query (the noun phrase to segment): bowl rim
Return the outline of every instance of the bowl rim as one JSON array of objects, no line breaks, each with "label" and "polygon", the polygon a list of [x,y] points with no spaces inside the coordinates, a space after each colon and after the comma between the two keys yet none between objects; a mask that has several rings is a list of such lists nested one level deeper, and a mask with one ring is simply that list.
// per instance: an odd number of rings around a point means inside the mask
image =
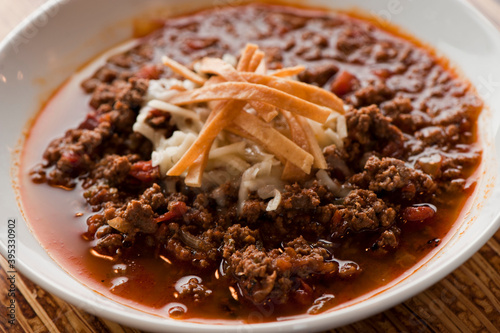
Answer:
[{"label": "bowl rim", "polygon": [[[190,332],[194,329],[201,329],[207,332],[236,331],[244,331],[259,332],[271,330],[287,331],[317,330],[340,326],[328,321],[332,312],[290,320],[251,324],[229,324],[220,325],[198,323],[187,321],[170,320],[146,313],[136,309],[134,314],[122,314],[115,308],[106,308],[104,304],[97,303],[85,310],[97,316],[116,321],[132,327],[138,327],[138,322],[142,328],[157,330],[168,328],[181,332]],[[411,281],[395,294],[389,294],[387,289],[377,296],[378,300],[385,299],[384,305],[370,304],[364,306],[363,319],[389,308],[421,292],[446,276],[477,252],[494,234],[500,226],[500,212],[497,212],[492,222],[486,227],[475,241],[462,248],[460,252],[451,260],[442,264],[432,275],[423,280]],[[55,281],[39,276],[36,271],[20,260],[16,266],[19,272],[49,292],[72,304],[80,303],[83,301],[71,291],[59,287]],[[0,54],[2,54],[12,41],[28,26],[47,11],[56,6],[65,5],[74,0],[48,0],[28,16],[12,30],[6,36],[0,43]],[[452,0],[467,7],[470,15],[479,20],[484,31],[500,42],[500,32],[487,17],[468,1],[464,0]],[[345,325],[361,318],[354,312],[341,308],[333,312],[345,312],[340,324]],[[0,252],[6,258],[6,247],[2,239],[0,243]],[[91,289],[83,284],[67,273],[72,278],[87,288]],[[100,297],[108,298],[94,291]],[[120,306],[128,306],[118,302]],[[498,138],[499,131],[495,129]]]}]

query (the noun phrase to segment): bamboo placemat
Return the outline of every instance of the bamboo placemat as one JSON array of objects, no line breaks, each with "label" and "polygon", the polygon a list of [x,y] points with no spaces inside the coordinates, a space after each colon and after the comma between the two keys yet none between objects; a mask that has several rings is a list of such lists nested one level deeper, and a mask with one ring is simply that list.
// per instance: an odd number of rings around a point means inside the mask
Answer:
[{"label": "bamboo placemat", "polygon": [[[500,230],[472,258],[434,286],[401,304],[368,319],[328,332],[500,332]],[[9,283],[6,271],[7,263],[0,255],[0,330],[5,333],[40,332],[141,332],[89,314],[47,292],[20,274],[16,275],[16,302],[17,306],[16,317],[17,323],[12,327],[8,322],[8,295]],[[0,40],[4,37],[10,29],[45,0],[0,0]],[[496,0],[469,0],[489,16],[500,28],[500,3]]]}]

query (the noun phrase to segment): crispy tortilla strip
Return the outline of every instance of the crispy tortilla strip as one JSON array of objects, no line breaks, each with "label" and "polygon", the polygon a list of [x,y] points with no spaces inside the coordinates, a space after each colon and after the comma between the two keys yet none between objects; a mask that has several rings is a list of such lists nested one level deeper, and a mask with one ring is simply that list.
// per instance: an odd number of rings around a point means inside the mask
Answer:
[{"label": "crispy tortilla strip", "polygon": [[320,146],[308,121],[304,118],[300,116],[296,116],[297,120],[304,132],[310,149],[309,151],[314,158],[314,167],[321,169],[327,169],[327,163],[323,154]]},{"label": "crispy tortilla strip", "polygon": [[216,84],[222,83],[227,81],[223,78],[219,76],[211,76],[203,86],[206,87]]},{"label": "crispy tortilla strip", "polygon": [[199,68],[200,72],[210,74],[214,74],[218,75],[220,82],[227,81],[246,82],[242,75],[243,73],[235,69],[229,64],[220,59],[216,58],[204,57],[200,62]]},{"label": "crispy tortilla strip", "polygon": [[[189,166],[187,174],[185,178],[185,184],[192,187],[201,187],[203,175],[203,171],[204,171],[208,162],[209,155],[214,139],[210,143],[209,148],[203,151],[197,159]],[[233,103],[236,101],[215,101],[212,103],[218,103],[212,110],[207,119],[205,123],[205,127],[211,122],[217,113],[221,111],[225,107],[232,107],[231,103]]]},{"label": "crispy tortilla strip", "polygon": [[[210,149],[206,149],[189,167],[185,180],[185,184],[192,187],[200,187],[202,183],[203,173],[206,167],[208,160]],[[210,113],[205,123],[204,127],[208,125],[213,119],[217,113],[224,108],[228,104],[234,103],[236,101],[213,101],[214,104]],[[213,139],[209,146],[212,147]],[[226,107],[232,107],[230,105]]]},{"label": "crispy tortilla strip", "polygon": [[296,116],[292,114],[292,113],[288,111],[282,110],[283,115],[288,124],[290,130],[290,134],[292,141],[296,143],[300,147],[308,152],[310,150],[309,143],[307,139],[304,131]]},{"label": "crispy tortilla strip", "polygon": [[[225,104],[229,102],[230,101],[217,100],[219,101],[212,101],[207,103],[210,110],[209,117],[208,119],[212,119],[216,112],[216,110],[220,110],[221,106]],[[207,87],[211,85],[226,82],[222,77],[218,76],[211,76],[207,81],[204,86]],[[208,123],[208,120],[204,121]]]},{"label": "crispy tortilla strip", "polygon": [[257,101],[273,105],[279,108],[290,111],[321,123],[325,122],[332,111],[330,108],[314,104],[305,100],[296,97],[273,88],[258,84],[254,84],[242,82],[228,82],[179,93],[169,98],[167,102],[178,105],[183,105],[216,100],[228,100]]},{"label": "crispy tortilla strip", "polygon": [[287,181],[293,182],[297,181],[304,180],[308,177],[308,174],[307,174],[299,168],[288,161],[286,161],[284,165],[283,171],[281,177],[282,180]]},{"label": "crispy tortilla strip", "polygon": [[[188,170],[185,180],[186,185],[193,187],[200,187],[202,182],[203,171],[205,170],[208,160],[210,149],[207,149],[192,163]],[[212,121],[216,114],[222,110],[227,104],[235,102],[233,101],[213,101],[209,103],[209,107],[211,110],[206,121],[205,122],[204,127],[208,126],[208,124]],[[206,81],[205,86],[225,82],[223,78],[219,76],[212,76]],[[213,139],[209,146],[212,147]]]},{"label": "crispy tortilla strip", "polygon": [[237,66],[237,70],[240,71],[247,71],[253,57],[254,53],[258,50],[258,46],[254,44],[248,43],[242,53],[240,57],[240,59]]},{"label": "crispy tortilla strip", "polygon": [[[288,111],[282,110],[282,113],[289,126],[291,139],[300,147],[306,151],[310,152],[309,144],[305,133],[297,119],[295,119],[299,116],[295,116]],[[285,165],[281,176],[282,180],[291,181],[295,181],[303,179],[307,177],[307,174],[300,169],[288,161],[285,164]]]},{"label": "crispy tortilla strip", "polygon": [[277,70],[273,73],[270,75],[277,77],[288,77],[300,74],[302,72],[306,69],[305,66],[299,65],[300,66],[289,67]]},{"label": "crispy tortilla strip", "polygon": [[186,176],[184,181],[187,186],[196,187],[201,187],[204,169],[205,169],[208,162],[209,151],[210,150],[206,151],[197,158],[189,168]]},{"label": "crispy tortilla strip", "polygon": [[206,151],[209,151],[213,142],[221,130],[230,124],[247,102],[241,101],[233,101],[230,103],[226,103],[218,113],[216,113],[212,120],[203,127],[197,139],[182,157],[167,173],[168,176],[180,176],[186,169],[190,167],[195,160]]},{"label": "crispy tortilla strip", "polygon": [[269,122],[273,120],[279,113],[278,109],[272,105],[260,102],[251,102],[250,104],[256,111],[259,116],[267,122]]},{"label": "crispy tortilla strip", "polygon": [[200,68],[201,72],[209,74],[215,74],[222,77],[228,81],[244,81],[256,84],[261,84],[281,91],[316,104],[331,108],[342,114],[344,113],[344,104],[342,100],[334,94],[324,89],[311,85],[297,81],[272,76],[246,72],[239,73],[231,66],[219,59],[211,58],[205,58],[201,61]]},{"label": "crispy tortilla strip", "polygon": [[197,74],[186,67],[185,66],[166,56],[163,56],[162,59],[163,64],[168,67],[174,72],[193,82],[197,84],[202,85],[206,82],[206,79]]},{"label": "crispy tortilla strip", "polygon": [[226,81],[226,80],[219,76],[212,76],[205,82],[204,86],[208,86],[210,85],[222,83]]},{"label": "crispy tortilla strip", "polygon": [[[239,126],[233,123],[224,129],[227,131],[234,134],[253,142],[263,147],[264,147],[264,142],[260,141],[258,138],[254,137]],[[279,155],[275,155],[275,156],[283,165],[287,162],[285,158],[283,156]]]},{"label": "crispy tortilla strip", "polygon": [[263,59],[255,71],[255,73],[262,74],[262,75],[266,75],[267,73],[267,67],[265,59]]},{"label": "crispy tortilla strip", "polygon": [[[201,60],[200,65],[199,71],[209,73],[216,74],[219,76],[212,76],[217,77],[223,80],[239,82],[247,82],[241,75],[241,71],[240,73],[229,64],[217,58],[212,58],[206,57]],[[275,117],[279,114],[275,107],[271,105],[259,102],[253,101],[249,101],[249,104],[254,108],[261,118],[268,122],[269,122]],[[224,75],[220,75],[219,73],[224,73]],[[208,70],[210,69],[215,69],[212,71]],[[257,54],[258,52],[254,53]]]},{"label": "crispy tortilla strip", "polygon": [[280,156],[299,168],[306,173],[310,173],[312,165],[314,161],[314,157],[278,131],[269,124],[259,119],[258,117],[246,112],[240,112],[234,119],[234,124],[244,129],[244,131],[261,142],[264,148],[276,156]]},{"label": "crispy tortilla strip", "polygon": [[242,128],[237,125],[233,123],[226,127],[225,130],[236,135],[241,137],[245,139],[254,141],[254,142],[260,144],[260,142],[256,142],[255,141],[255,138],[254,138]]},{"label": "crispy tortilla strip", "polygon": [[[201,185],[204,170],[208,161],[210,150],[210,148],[203,151],[197,159],[192,164],[188,169],[188,173],[185,179],[185,184],[194,187],[200,187]],[[264,57],[265,56],[263,52],[259,51],[257,46],[253,44],[247,44],[237,68],[241,70],[253,71],[261,64]],[[207,124],[211,122],[215,116],[221,109],[235,107],[234,113],[242,110],[237,110],[239,102],[237,101],[217,101],[207,120]],[[223,68],[223,70],[232,74],[231,80],[241,82],[246,82],[233,67],[220,59],[215,59],[216,60],[213,65],[218,66]],[[255,102],[254,108],[258,109],[265,116],[268,114],[272,114],[273,110],[277,114],[273,107],[266,104]],[[213,84],[221,81],[221,78],[212,77],[207,84]],[[211,147],[213,140],[212,140],[209,147]]]},{"label": "crispy tortilla strip", "polygon": [[[185,180],[185,184],[192,187],[200,187],[203,179],[203,173],[207,164],[210,151],[210,148],[203,151],[200,155],[189,167]],[[227,101],[221,100],[223,101],[213,101],[209,103],[211,111],[205,123],[205,126],[210,123],[218,112],[219,112],[224,108],[238,107],[235,103],[241,103],[238,101],[231,100]],[[232,79],[238,81],[245,81],[232,66],[220,59],[214,58],[204,58],[202,62],[206,59],[206,61],[212,61],[212,66],[220,66],[226,71],[233,73]],[[221,76],[213,76],[206,82],[205,86],[220,83],[225,81]],[[212,140],[209,147],[211,147],[214,140]],[[241,111],[235,109],[234,112]],[[250,50],[254,48],[251,47]]]},{"label": "crispy tortilla strip", "polygon": [[265,56],[264,52],[257,50],[254,54],[247,68],[246,72],[255,72],[256,70],[259,66],[262,61],[263,61]]},{"label": "crispy tortilla strip", "polygon": [[330,108],[341,114],[344,114],[344,104],[342,100],[334,94],[324,89],[298,81],[291,80],[272,76],[253,73],[241,73],[241,75],[248,83],[260,84],[282,91],[286,93],[319,105]]},{"label": "crispy tortilla strip", "polygon": [[[201,60],[199,69],[203,73],[208,73],[215,74],[224,79],[228,81],[245,82],[247,81],[242,77],[242,73],[237,71],[229,64],[217,58],[210,58],[206,57]],[[274,106],[256,101],[249,101],[249,104],[255,109],[259,116],[267,122],[269,122],[276,117],[279,113]],[[261,51],[258,51],[254,54],[256,55]]]}]

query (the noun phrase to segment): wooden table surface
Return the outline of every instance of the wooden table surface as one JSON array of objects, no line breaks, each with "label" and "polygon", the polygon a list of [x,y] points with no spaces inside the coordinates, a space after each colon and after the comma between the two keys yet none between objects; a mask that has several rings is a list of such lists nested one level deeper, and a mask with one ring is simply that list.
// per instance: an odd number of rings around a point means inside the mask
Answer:
[{"label": "wooden table surface", "polygon": [[[420,294],[389,310],[359,322],[329,332],[500,332],[500,230],[491,240],[468,261],[444,279]],[[16,314],[17,324],[11,326],[6,320],[8,296],[8,284],[5,259],[0,256],[0,331],[5,332],[140,332],[135,329],[126,327],[102,318],[95,317],[52,295],[21,275],[16,279],[18,310]],[[4,38],[11,29],[46,0],[0,0],[0,40]],[[480,9],[500,28],[500,0],[469,0]]]}]

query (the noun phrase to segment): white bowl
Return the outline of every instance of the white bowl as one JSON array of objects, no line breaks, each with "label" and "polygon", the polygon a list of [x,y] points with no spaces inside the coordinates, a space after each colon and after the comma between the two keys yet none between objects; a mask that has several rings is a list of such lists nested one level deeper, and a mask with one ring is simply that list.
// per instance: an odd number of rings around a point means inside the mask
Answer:
[{"label": "white bowl", "polygon": [[0,231],[0,251],[7,256],[7,219],[16,219],[16,269],[48,291],[90,313],[128,325],[151,331],[206,332],[278,332],[316,331],[344,325],[377,313],[405,300],[430,286],[447,275],[477,251],[494,233],[500,225],[498,202],[500,198],[497,158],[500,154],[495,149],[495,136],[500,120],[500,33],[466,1],[450,0],[433,1],[389,0],[368,1],[358,0],[309,0],[307,4],[343,9],[361,8],[366,12],[379,15],[433,46],[450,59],[473,84],[488,106],[480,118],[480,133],[484,146],[484,162],[481,166],[482,177],[477,186],[473,203],[442,247],[401,278],[370,297],[337,310],[296,320],[248,325],[216,325],[198,324],[161,318],[138,311],[103,297],[76,281],[52,260],[31,233],[18,206],[15,176],[24,131],[44,100],[77,68],[97,54],[131,37],[131,19],[145,13],[154,13],[159,8],[168,8],[174,11],[195,9],[199,6],[229,4],[239,0],[204,1],[200,0],[185,0],[181,6],[173,0],[148,0],[144,1],[126,0],[63,0],[48,2],[16,28],[0,45],[0,98],[2,109],[0,176],[2,227]]}]

